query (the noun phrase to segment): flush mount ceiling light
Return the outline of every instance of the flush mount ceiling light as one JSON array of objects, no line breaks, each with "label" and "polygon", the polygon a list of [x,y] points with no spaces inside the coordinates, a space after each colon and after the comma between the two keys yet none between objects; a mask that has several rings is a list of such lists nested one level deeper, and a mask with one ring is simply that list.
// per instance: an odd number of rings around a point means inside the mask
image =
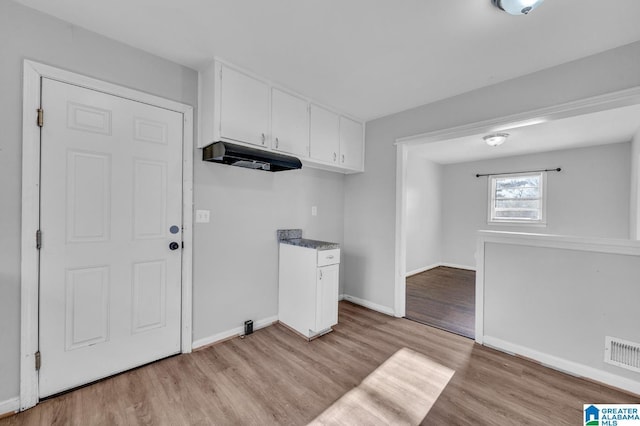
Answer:
[{"label": "flush mount ceiling light", "polygon": [[492,0],[492,4],[506,12],[513,15],[525,15],[539,6],[545,0]]},{"label": "flush mount ceiling light", "polygon": [[484,136],[483,138],[487,145],[495,147],[500,145],[504,143],[509,135],[508,133],[494,133],[496,134],[492,134]]}]

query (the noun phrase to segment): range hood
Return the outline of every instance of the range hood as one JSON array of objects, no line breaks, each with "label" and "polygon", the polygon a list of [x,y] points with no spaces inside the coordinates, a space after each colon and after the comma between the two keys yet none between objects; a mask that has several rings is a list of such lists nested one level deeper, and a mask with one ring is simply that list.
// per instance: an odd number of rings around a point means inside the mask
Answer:
[{"label": "range hood", "polygon": [[295,157],[272,152],[264,150],[226,142],[216,142],[203,148],[203,161],[207,161],[221,163],[241,167],[272,172],[299,169],[302,167],[301,161]]}]

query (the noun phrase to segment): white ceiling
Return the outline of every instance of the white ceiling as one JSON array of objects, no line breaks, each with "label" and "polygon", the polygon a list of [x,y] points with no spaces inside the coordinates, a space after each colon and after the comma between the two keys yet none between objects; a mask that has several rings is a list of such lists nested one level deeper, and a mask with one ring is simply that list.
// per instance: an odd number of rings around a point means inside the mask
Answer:
[{"label": "white ceiling", "polygon": [[489,147],[482,138],[485,134],[480,134],[435,142],[421,144],[417,138],[409,150],[409,155],[417,155],[441,164],[449,164],[526,154],[606,144],[629,142],[640,128],[640,104],[613,109],[511,129],[503,130],[510,135],[504,144],[496,147]]},{"label": "white ceiling", "polygon": [[23,4],[77,25],[196,69],[202,66],[215,55],[324,103],[366,120],[397,112],[640,40],[640,0],[548,0],[528,16],[511,16],[493,7],[490,0],[132,0],[89,1],[85,0],[16,0]]}]

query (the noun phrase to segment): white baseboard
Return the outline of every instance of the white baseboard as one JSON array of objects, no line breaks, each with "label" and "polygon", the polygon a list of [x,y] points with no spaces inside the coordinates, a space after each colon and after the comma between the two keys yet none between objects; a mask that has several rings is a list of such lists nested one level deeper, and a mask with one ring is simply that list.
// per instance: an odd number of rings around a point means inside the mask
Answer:
[{"label": "white baseboard", "polygon": [[435,264],[424,267],[412,270],[413,271],[406,272],[405,277],[410,277],[410,276],[418,274],[441,266],[440,262]]},{"label": "white baseboard", "polygon": [[459,264],[450,263],[442,262],[444,263],[440,263],[440,266],[448,267],[452,268],[461,269],[465,270],[476,271],[476,267],[474,266],[461,265]]},{"label": "white baseboard", "polygon": [[367,308],[391,316],[395,316],[394,310],[388,307],[377,304],[369,301],[345,294],[342,299],[349,301],[353,303]]},{"label": "white baseboard", "polygon": [[532,359],[550,368],[572,375],[596,381],[604,384],[640,395],[640,382],[630,379],[618,376],[614,374],[588,366],[571,361],[502,340],[501,339],[484,335],[484,345],[511,354],[513,354]]},{"label": "white baseboard", "polygon": [[[244,326],[240,326],[229,330],[218,333],[214,335],[203,338],[193,341],[192,346],[194,350],[208,345],[234,337],[242,335],[244,332]],[[278,316],[274,316],[259,320],[254,321],[254,331],[269,326],[278,321]]]},{"label": "white baseboard", "polygon": [[340,301],[345,300],[346,295],[345,294],[341,294],[340,293],[339,298],[338,300]]},{"label": "white baseboard", "polygon": [[19,397],[16,397],[11,399],[3,401],[0,401],[0,417],[1,417],[6,414],[18,412],[20,408],[20,401]]}]

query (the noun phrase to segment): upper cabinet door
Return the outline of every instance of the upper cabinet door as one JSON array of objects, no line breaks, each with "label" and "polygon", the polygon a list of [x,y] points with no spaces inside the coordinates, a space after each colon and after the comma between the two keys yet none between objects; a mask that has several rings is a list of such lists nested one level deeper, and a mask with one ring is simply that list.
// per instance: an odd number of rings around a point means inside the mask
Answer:
[{"label": "upper cabinet door", "polygon": [[223,65],[220,72],[219,109],[220,117],[219,127],[220,137],[228,139],[269,147],[270,99],[270,89],[268,84]]},{"label": "upper cabinet door", "polygon": [[281,151],[299,156],[307,157],[309,153],[309,105],[307,101],[299,97],[290,94],[278,89],[272,88],[272,140],[271,147],[276,150]]},{"label": "upper cabinet door", "polygon": [[363,138],[363,127],[362,123],[357,122],[343,116],[340,116],[340,165],[346,167],[357,170],[362,170],[363,166],[363,147],[364,143]]},{"label": "upper cabinet door", "polygon": [[313,159],[338,165],[339,151],[340,144],[339,135],[339,116],[332,112],[311,103],[310,108],[310,157]]}]

